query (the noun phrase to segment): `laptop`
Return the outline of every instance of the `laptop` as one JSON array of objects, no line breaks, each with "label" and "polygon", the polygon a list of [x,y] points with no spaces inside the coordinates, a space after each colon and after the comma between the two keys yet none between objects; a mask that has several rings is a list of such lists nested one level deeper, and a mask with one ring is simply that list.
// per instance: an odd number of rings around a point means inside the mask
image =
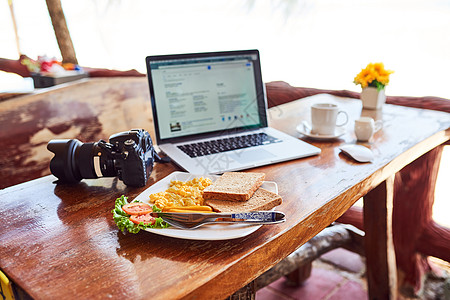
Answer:
[{"label": "laptop", "polygon": [[258,50],[235,51],[181,54],[150,56],[146,57],[146,64],[157,144],[161,150],[183,169],[194,174],[220,174],[227,171],[236,171],[319,154],[320,149],[296,138],[268,126],[265,87],[261,77],[260,56]]}]

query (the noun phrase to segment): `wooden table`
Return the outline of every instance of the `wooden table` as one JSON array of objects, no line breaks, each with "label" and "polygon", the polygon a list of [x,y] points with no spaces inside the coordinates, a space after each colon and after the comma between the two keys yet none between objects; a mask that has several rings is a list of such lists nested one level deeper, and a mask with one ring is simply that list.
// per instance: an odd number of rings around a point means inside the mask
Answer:
[{"label": "wooden table", "polygon": [[[175,239],[145,232],[134,235],[119,232],[113,221],[111,212],[116,198],[123,194],[132,198],[165,176],[180,169],[171,164],[156,164],[146,188],[129,188],[116,178],[85,180],[76,185],[55,185],[52,175],[1,190],[0,222],[0,269],[13,281],[36,299],[134,298],[139,299],[222,299],[249,283],[307,241],[335,220],[364,195],[366,249],[370,298],[394,298],[396,291],[395,255],[393,250],[391,229],[392,178],[397,171],[425,153],[450,139],[450,114],[390,105],[385,105],[382,111],[361,111],[360,101],[326,95],[319,95],[272,108],[269,113],[271,126],[300,137],[294,128],[300,121],[308,118],[309,106],[315,102],[336,102],[350,114],[349,132],[335,141],[316,141],[304,139],[323,149],[321,155],[258,168],[252,170],[266,173],[266,180],[275,181],[285,202],[277,208],[287,214],[287,222],[273,226],[264,226],[252,234],[235,240],[215,241],[198,241]],[[362,114],[383,120],[384,126],[366,146],[372,149],[375,155],[374,163],[357,163],[340,152],[339,146],[348,143],[356,143],[351,122]]]}]

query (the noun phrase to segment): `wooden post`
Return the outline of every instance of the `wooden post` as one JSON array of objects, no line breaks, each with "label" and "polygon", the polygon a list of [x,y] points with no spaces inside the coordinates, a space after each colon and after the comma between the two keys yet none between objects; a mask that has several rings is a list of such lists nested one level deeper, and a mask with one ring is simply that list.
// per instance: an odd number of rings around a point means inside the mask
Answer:
[{"label": "wooden post", "polygon": [[10,9],[11,18],[13,23],[14,32],[15,34],[16,46],[19,57],[22,55],[20,47],[20,42],[18,32],[17,24],[14,11],[13,2],[12,0],[8,0],[8,4]]},{"label": "wooden post", "polygon": [[295,286],[299,286],[311,276],[312,266],[312,262],[310,262],[298,268],[294,271],[286,275],[287,281],[290,285]]},{"label": "wooden post", "polygon": [[63,61],[63,63],[69,63],[78,64],[74,48],[67,25],[65,17],[62,8],[60,0],[46,0],[47,6],[55,33],[58,45],[59,46]]},{"label": "wooden post", "polygon": [[393,189],[394,187],[394,177],[393,175],[370,192],[364,198],[364,207],[363,211],[364,215],[365,243],[367,277],[369,292],[369,299],[397,299],[397,275],[395,253],[392,232]]}]

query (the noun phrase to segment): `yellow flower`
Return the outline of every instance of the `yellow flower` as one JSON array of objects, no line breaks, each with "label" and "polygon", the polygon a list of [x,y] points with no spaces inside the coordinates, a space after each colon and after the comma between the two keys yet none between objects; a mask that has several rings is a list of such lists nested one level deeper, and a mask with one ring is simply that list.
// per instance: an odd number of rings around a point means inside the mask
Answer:
[{"label": "yellow flower", "polygon": [[361,70],[361,71],[354,79],[354,84],[360,84],[363,89],[368,86],[372,86],[376,87],[380,89],[384,88],[389,82],[389,75],[393,73],[393,71],[384,69],[384,64],[380,62],[381,63],[369,63],[366,68]]}]

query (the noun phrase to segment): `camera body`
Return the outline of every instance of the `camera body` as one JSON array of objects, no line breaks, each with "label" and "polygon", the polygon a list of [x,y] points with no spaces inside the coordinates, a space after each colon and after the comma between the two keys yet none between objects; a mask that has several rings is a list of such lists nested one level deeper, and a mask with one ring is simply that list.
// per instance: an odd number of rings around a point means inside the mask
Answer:
[{"label": "camera body", "polygon": [[160,159],[156,153],[150,136],[148,132],[142,129],[131,129],[133,130],[113,134],[109,139],[109,143],[103,140],[93,143],[83,143],[75,139],[67,140],[52,140],[47,144],[47,149],[55,154],[50,163],[50,171],[58,178],[60,182],[69,183],[74,183],[78,182],[82,179],[93,179],[103,177],[112,177],[116,176],[129,186],[141,187],[145,185],[152,171],[154,162]]}]

